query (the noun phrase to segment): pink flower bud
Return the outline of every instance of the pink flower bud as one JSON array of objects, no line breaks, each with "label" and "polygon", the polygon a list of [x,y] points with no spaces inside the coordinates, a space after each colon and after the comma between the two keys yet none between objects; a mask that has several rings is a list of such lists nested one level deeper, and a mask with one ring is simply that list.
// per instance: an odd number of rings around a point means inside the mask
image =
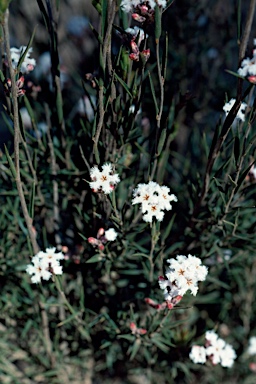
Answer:
[{"label": "pink flower bud", "polygon": [[143,335],[147,333],[147,330],[142,328],[137,328],[137,333],[141,335]]},{"label": "pink flower bud", "polygon": [[131,46],[131,50],[132,48],[133,53],[138,54],[139,52],[139,51],[138,47],[135,41],[133,39],[130,44]]},{"label": "pink flower bud", "polygon": [[24,84],[24,76],[21,76],[16,83],[16,84],[18,88],[22,88]]},{"label": "pink flower bud", "polygon": [[149,9],[146,5],[142,5],[139,7],[142,15],[148,14],[147,13]]},{"label": "pink flower bud", "polygon": [[93,237],[89,237],[88,240],[89,243],[93,245],[97,245],[98,244],[98,240]]},{"label": "pink flower bud", "polygon": [[97,233],[97,237],[98,239],[102,236],[103,236],[105,231],[104,228],[100,228]]},{"label": "pink flower bud", "polygon": [[139,61],[139,54],[131,53],[129,56],[130,59],[134,61]]},{"label": "pink flower bud", "polygon": [[250,76],[247,78],[250,83],[255,84],[256,84],[256,76],[254,75],[255,76]]},{"label": "pink flower bud", "polygon": [[143,23],[146,19],[145,17],[141,16],[136,13],[133,13],[132,16],[133,19],[138,22]]},{"label": "pink flower bud", "polygon": [[149,59],[150,55],[150,49],[145,49],[147,50],[144,50],[140,53],[144,56],[144,60],[147,61]]},{"label": "pink flower bud", "polygon": [[174,303],[173,305],[170,301],[166,300],[167,307],[169,310],[173,309],[174,305]]},{"label": "pink flower bud", "polygon": [[104,246],[100,241],[100,245],[99,243],[98,246],[99,250],[103,251],[104,250]]},{"label": "pink flower bud", "polygon": [[25,96],[23,95],[27,92],[23,89],[19,89],[17,93],[17,96]]},{"label": "pink flower bud", "polygon": [[171,301],[173,305],[175,305],[179,303],[183,297],[184,296],[179,295],[175,297],[173,297]]},{"label": "pink flower bud", "polygon": [[256,363],[252,362],[249,364],[249,368],[252,372],[256,372]]},{"label": "pink flower bud", "polygon": [[130,324],[130,329],[134,335],[136,333],[137,327],[135,323],[133,322],[131,323]]}]

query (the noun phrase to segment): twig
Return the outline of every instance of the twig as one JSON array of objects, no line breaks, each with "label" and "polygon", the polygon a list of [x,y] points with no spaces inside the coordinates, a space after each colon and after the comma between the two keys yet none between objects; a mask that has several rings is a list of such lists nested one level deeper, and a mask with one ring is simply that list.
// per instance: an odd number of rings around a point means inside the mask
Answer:
[{"label": "twig", "polygon": [[8,28],[9,10],[7,9],[5,13],[3,28],[6,50],[7,59],[10,73],[11,83],[11,92],[13,108],[14,139],[14,162],[16,174],[15,180],[21,204],[23,214],[26,224],[28,230],[29,236],[33,249],[34,254],[37,254],[39,251],[39,247],[36,240],[36,234],[33,228],[32,223],[32,218],[29,216],[27,204],[25,198],[21,179],[20,174],[20,152],[19,154],[20,136],[19,113],[18,104],[17,87],[16,83],[15,72],[12,66],[12,62],[11,57],[9,32]]},{"label": "twig", "polygon": [[50,337],[49,324],[48,315],[46,311],[44,303],[41,301],[39,301],[39,305],[42,319],[42,328],[44,339],[45,344],[46,348],[46,351],[51,363],[51,366],[54,367],[55,365],[55,357],[53,353],[52,344],[51,338]]},{"label": "twig", "polygon": [[156,53],[157,67],[158,79],[160,90],[160,99],[158,107],[158,112],[156,118],[157,126],[156,130],[155,149],[155,157],[150,177],[151,181],[153,179],[157,168],[158,160],[158,152],[157,154],[158,147],[159,135],[161,126],[161,122],[163,110],[164,102],[164,85],[165,79],[163,74],[162,76],[162,70],[160,60],[160,48],[159,39],[156,39]]},{"label": "twig", "polygon": [[[115,1],[109,0],[108,10],[109,14],[108,21],[108,25],[105,37],[101,48],[102,52],[102,61],[103,71],[102,76],[104,72],[105,74],[105,69],[107,54],[110,50],[111,38],[112,27],[114,20],[116,10],[116,6]],[[99,119],[94,137],[92,139],[94,143],[93,148],[93,152],[97,160],[99,160],[97,155],[98,151],[98,143],[101,132],[103,125],[105,112],[104,107],[104,80],[103,78],[99,88]]]},{"label": "twig", "polygon": [[56,246],[60,245],[61,244],[61,240],[59,234],[60,213],[59,210],[59,193],[58,184],[56,180],[57,172],[57,165],[56,158],[54,150],[54,147],[51,135],[51,124],[49,108],[47,104],[45,102],[45,111],[47,126],[48,127],[47,132],[48,143],[50,152],[51,169],[51,173],[53,177],[52,183],[53,185],[53,216],[54,222],[55,242]]}]

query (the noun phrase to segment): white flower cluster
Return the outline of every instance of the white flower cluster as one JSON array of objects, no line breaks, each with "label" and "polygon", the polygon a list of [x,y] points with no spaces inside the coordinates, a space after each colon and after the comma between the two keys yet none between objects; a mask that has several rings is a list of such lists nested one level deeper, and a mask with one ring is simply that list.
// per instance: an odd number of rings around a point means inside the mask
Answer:
[{"label": "white flower cluster", "polygon": [[205,364],[207,358],[211,361],[213,365],[220,364],[224,367],[228,367],[229,368],[233,366],[234,361],[237,356],[235,351],[233,347],[222,339],[218,337],[214,330],[210,331],[207,331],[205,337],[206,341],[205,343],[205,347],[195,345],[193,346],[189,355],[190,359],[195,363]]},{"label": "white flower cluster", "polygon": [[[256,74],[256,49],[254,49],[253,52],[253,56],[251,59],[249,58],[244,59],[241,63],[241,67],[238,70],[238,74],[244,77],[249,76],[255,76]],[[254,39],[254,46],[256,46],[256,39]]]},{"label": "white flower cluster", "polygon": [[164,216],[163,209],[168,211],[172,209],[171,201],[177,201],[177,197],[173,194],[169,194],[170,190],[167,186],[161,186],[155,182],[151,181],[147,184],[138,184],[137,188],[133,192],[134,197],[131,204],[136,204],[140,203],[143,215],[143,220],[147,222],[152,222],[154,216],[158,221],[162,221]]},{"label": "white flower cluster", "polygon": [[120,179],[118,174],[114,174],[113,168],[112,164],[108,163],[105,163],[102,167],[102,171],[99,170],[98,166],[91,168],[90,172],[90,176],[92,180],[89,184],[91,188],[92,189],[96,192],[98,192],[102,191],[106,194],[110,194],[114,189],[115,185],[120,182]]},{"label": "white flower cluster", "polygon": [[[23,61],[21,66],[20,71],[21,72],[24,74],[31,72],[34,68],[36,64],[36,63],[35,59],[29,57],[33,50],[32,48],[29,48]],[[14,69],[16,69],[18,65],[19,61],[21,57],[25,51],[27,47],[25,46],[21,46],[20,48],[16,48],[14,47],[10,49],[11,53],[12,65]]]},{"label": "white flower cluster", "polygon": [[[243,101],[238,111],[236,118],[242,120],[240,121],[244,121],[245,119],[245,114],[247,106],[248,105],[244,102]],[[229,102],[225,103],[224,107],[223,108],[224,112],[225,112],[227,116],[234,105],[236,100],[233,97]]]},{"label": "white flower cluster", "polygon": [[249,344],[247,352],[250,355],[256,355],[256,336],[252,336],[249,340]]},{"label": "white flower cluster", "polygon": [[190,255],[187,256],[179,255],[175,259],[171,259],[167,260],[169,266],[166,271],[165,275],[167,279],[163,277],[159,277],[159,282],[160,288],[164,290],[164,296],[166,301],[171,302],[178,296],[183,296],[189,289],[194,296],[196,296],[198,289],[198,281],[204,281],[208,273],[208,268],[201,264],[201,261],[198,257]]},{"label": "white flower cluster", "polygon": [[41,282],[41,279],[45,280],[49,280],[52,274],[57,275],[62,275],[62,267],[60,264],[60,260],[64,259],[63,252],[55,253],[56,249],[55,247],[52,248],[46,248],[46,252],[41,251],[32,258],[32,263],[27,266],[26,271],[28,274],[32,276],[31,279],[32,283],[37,283]]},{"label": "white flower cluster", "polygon": [[142,0],[122,0],[121,4],[121,8],[124,12],[128,13],[130,12],[139,5],[143,5],[150,6],[151,9],[154,9],[156,5],[157,5],[164,8],[166,7],[167,1],[165,0],[150,0],[146,1]]}]

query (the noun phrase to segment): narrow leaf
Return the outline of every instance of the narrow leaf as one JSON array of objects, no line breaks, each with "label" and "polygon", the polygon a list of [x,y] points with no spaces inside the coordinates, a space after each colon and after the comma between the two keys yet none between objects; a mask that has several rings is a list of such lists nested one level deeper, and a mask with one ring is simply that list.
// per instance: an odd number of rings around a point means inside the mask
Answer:
[{"label": "narrow leaf", "polygon": [[7,147],[4,144],[5,150],[5,155],[6,153],[7,160],[9,164],[12,175],[15,180],[17,175],[16,173],[16,170],[12,159],[10,155],[9,154]]}]

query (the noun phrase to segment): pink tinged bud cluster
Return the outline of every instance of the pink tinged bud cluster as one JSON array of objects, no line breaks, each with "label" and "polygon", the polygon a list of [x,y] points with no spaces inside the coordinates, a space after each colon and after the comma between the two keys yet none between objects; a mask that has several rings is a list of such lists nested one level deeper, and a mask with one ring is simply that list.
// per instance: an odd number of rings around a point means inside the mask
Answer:
[{"label": "pink tinged bud cluster", "polygon": [[137,188],[133,192],[134,197],[131,204],[141,204],[141,208],[143,215],[143,220],[147,222],[152,222],[154,217],[157,221],[162,221],[164,217],[164,210],[168,211],[172,209],[172,205],[170,203],[173,201],[177,202],[177,198],[174,194],[170,194],[170,189],[166,186],[161,186],[155,182],[151,181],[147,184],[138,184]]},{"label": "pink tinged bud cluster", "polygon": [[[17,95],[18,97],[20,96],[24,96],[25,92],[27,92],[23,89],[24,83],[24,76],[21,76],[16,82]],[[8,89],[7,93],[11,92],[12,85],[11,83],[11,79],[7,79],[7,83]]]},{"label": "pink tinged bud cluster", "polygon": [[111,228],[105,231],[104,228],[100,228],[98,231],[97,236],[97,238],[91,237],[88,238],[88,242],[92,245],[96,247],[98,247],[99,250],[103,251],[104,249],[104,244],[105,244],[109,241],[115,241],[118,235],[114,228]]},{"label": "pink tinged bud cluster", "polygon": [[183,296],[175,296],[177,297],[173,297],[171,301],[165,301],[161,303],[159,303],[155,301],[150,298],[145,298],[145,302],[150,306],[155,309],[159,311],[166,309],[166,308],[170,310],[170,309],[174,309],[172,308],[181,301],[182,297]]},{"label": "pink tinged bud cluster", "polygon": [[132,38],[130,42],[130,47],[132,52],[129,54],[129,58],[134,61],[139,61],[140,59],[140,55],[143,60],[144,64],[146,63],[150,56],[150,49],[145,49],[140,52],[139,47],[141,43],[144,39],[148,37],[142,29],[136,26],[133,28],[127,28],[125,32],[129,34],[133,37]]},{"label": "pink tinged bud cluster", "polygon": [[137,335],[143,335],[147,333],[147,330],[143,328],[138,328],[136,324],[133,322],[131,322],[130,325],[130,329],[132,333],[132,334]]},{"label": "pink tinged bud cluster", "polygon": [[214,365],[220,364],[224,367],[230,368],[232,367],[237,356],[235,351],[232,346],[224,341],[223,339],[219,338],[217,334],[213,331],[207,331],[205,337],[205,346],[199,346],[195,345],[193,346],[189,355],[190,358],[194,363],[199,364],[197,363],[204,364],[208,359]]},{"label": "pink tinged bud cluster", "polygon": [[[238,119],[242,121],[245,121],[245,114],[247,106],[248,105],[244,102],[243,101],[239,109],[237,114],[236,119]],[[222,107],[227,116],[234,105],[235,104],[235,100],[233,97],[229,102],[225,103],[226,104]]]},{"label": "pink tinged bud cluster", "polygon": [[[160,288],[164,290],[164,297],[166,301],[171,303],[175,305],[177,302],[176,297],[182,297],[188,290],[195,296],[198,290],[198,282],[205,280],[208,273],[207,267],[203,266],[200,259],[194,256],[190,255],[187,256],[179,255],[175,259],[171,259],[167,260],[170,266],[166,269],[165,278],[161,276],[159,278],[159,284]],[[178,302],[181,300],[179,298]]]},{"label": "pink tinged bud cluster", "polygon": [[60,264],[60,260],[64,259],[64,256],[62,252],[55,253],[56,249],[55,247],[51,248],[46,248],[45,252],[41,251],[36,255],[32,259],[32,263],[27,266],[26,271],[31,277],[32,283],[40,283],[42,279],[45,280],[49,280],[52,275],[59,275],[63,274],[62,267]]},{"label": "pink tinged bud cluster", "polygon": [[[29,57],[33,50],[32,48],[29,48],[24,59],[20,68],[20,72],[24,74],[26,74],[34,70],[36,63],[35,59]],[[21,57],[24,53],[27,47],[25,46],[21,46],[20,48],[16,48],[14,47],[9,50],[11,50],[11,54],[12,64],[13,68],[16,69],[20,60]]]},{"label": "pink tinged bud cluster", "polygon": [[116,185],[120,182],[120,179],[118,174],[114,174],[113,166],[109,163],[105,163],[102,167],[102,171],[99,170],[98,166],[91,168],[90,172],[90,176],[92,181],[89,184],[91,188],[94,192],[102,192],[106,194],[110,194],[114,189]]}]

